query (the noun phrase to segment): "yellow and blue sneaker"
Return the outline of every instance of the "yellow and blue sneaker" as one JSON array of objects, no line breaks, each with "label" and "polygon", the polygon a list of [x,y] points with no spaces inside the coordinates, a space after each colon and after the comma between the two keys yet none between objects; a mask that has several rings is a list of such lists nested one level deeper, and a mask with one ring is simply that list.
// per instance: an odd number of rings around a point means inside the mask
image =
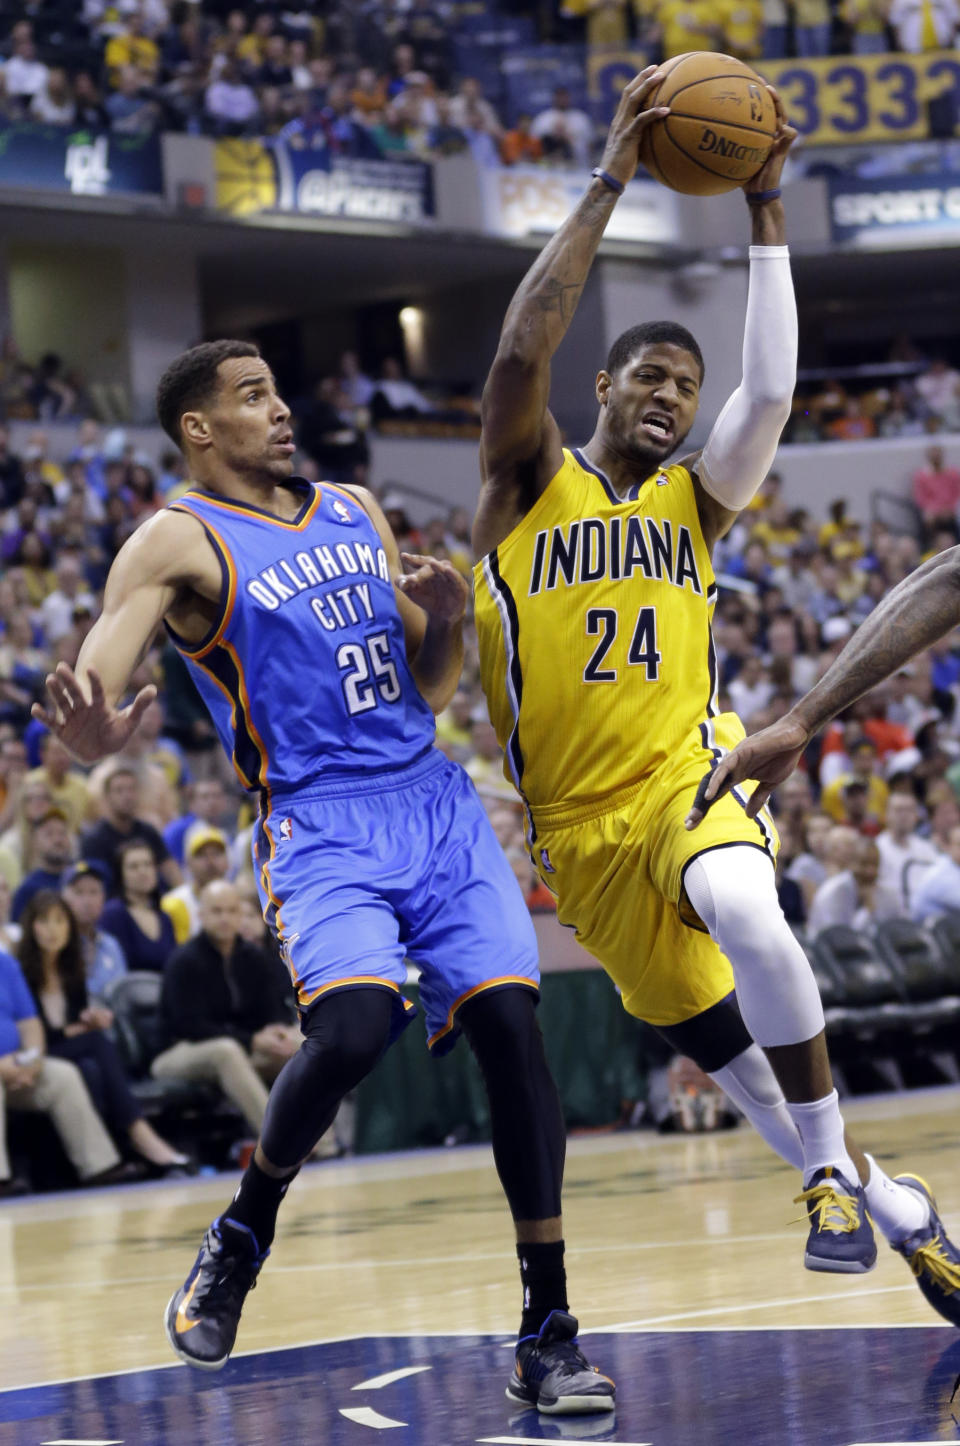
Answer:
[{"label": "yellow and blue sneaker", "polygon": [[860,1184],[852,1185],[844,1175],[830,1165],[814,1172],[808,1185],[793,1203],[806,1205],[810,1226],[804,1260],[805,1268],[814,1271],[836,1273],[866,1273],[874,1267],[877,1259],[877,1250],[872,1225],[866,1210],[865,1192]]},{"label": "yellow and blue sneaker", "polygon": [[196,1261],[184,1284],[169,1301],[165,1314],[166,1334],[176,1354],[187,1363],[204,1370],[218,1370],[226,1364],[234,1345],[244,1300],[254,1286],[261,1267],[269,1252],[261,1252],[253,1233],[246,1227],[222,1217],[212,1224],[205,1235]]},{"label": "yellow and blue sneaker", "polygon": [[930,1217],[926,1225],[891,1247],[907,1260],[923,1295],[935,1310],[953,1325],[960,1326],[960,1252],[947,1236],[936,1209],[936,1202],[928,1185],[921,1178],[911,1174],[902,1174],[894,1177],[894,1182],[919,1194],[929,1207]]},{"label": "yellow and blue sneaker", "polygon": [[589,1363],[577,1343],[578,1320],[566,1311],[553,1310],[536,1336],[523,1337],[517,1342],[515,1367],[506,1391],[508,1399],[533,1407],[546,1414],[581,1414],[614,1410],[616,1390],[614,1383]]}]

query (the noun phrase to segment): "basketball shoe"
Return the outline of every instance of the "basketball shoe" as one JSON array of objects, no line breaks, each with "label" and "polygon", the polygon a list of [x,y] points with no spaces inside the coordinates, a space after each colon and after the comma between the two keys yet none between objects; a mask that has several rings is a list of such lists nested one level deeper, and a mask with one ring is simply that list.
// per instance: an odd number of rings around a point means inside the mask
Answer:
[{"label": "basketball shoe", "polygon": [[876,1264],[877,1252],[872,1225],[866,1210],[865,1192],[859,1182],[854,1186],[834,1167],[829,1166],[814,1172],[807,1187],[793,1202],[806,1205],[810,1226],[804,1261],[806,1268],[815,1271],[838,1273],[867,1273]]},{"label": "basketball shoe", "polygon": [[566,1311],[553,1310],[536,1336],[521,1338],[517,1343],[515,1365],[506,1393],[508,1399],[534,1407],[547,1414],[577,1414],[612,1410],[615,1405],[615,1384],[589,1364],[576,1341],[578,1321]]},{"label": "basketball shoe", "polygon": [[187,1363],[205,1370],[218,1370],[226,1364],[234,1344],[244,1300],[253,1287],[268,1251],[261,1253],[255,1237],[247,1228],[221,1216],[206,1232],[196,1261],[184,1284],[169,1301],[165,1316],[166,1334],[176,1354]]},{"label": "basketball shoe", "polygon": [[936,1204],[930,1189],[922,1179],[909,1173],[894,1177],[894,1182],[919,1194],[929,1207],[930,1217],[926,1225],[891,1247],[907,1260],[923,1295],[938,1313],[955,1326],[960,1326],[960,1252],[947,1236],[936,1210]]}]

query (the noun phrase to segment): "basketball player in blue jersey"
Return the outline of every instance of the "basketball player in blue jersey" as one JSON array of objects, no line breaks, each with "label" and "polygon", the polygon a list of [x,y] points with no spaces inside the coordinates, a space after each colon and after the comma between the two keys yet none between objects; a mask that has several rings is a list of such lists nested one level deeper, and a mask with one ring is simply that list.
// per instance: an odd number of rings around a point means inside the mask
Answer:
[{"label": "basketball player in blue jersey", "polygon": [[188,664],[241,781],[260,801],[253,857],[264,913],[280,942],[297,990],[304,1043],[273,1085],[260,1141],[232,1202],[210,1227],[186,1282],[171,1298],[164,1321],[170,1342],[181,1359],[209,1371],[223,1367],[233,1347],[243,1302],[270,1250],[280,1201],[346,1095],[368,1073],[414,1012],[400,994],[407,957],[419,965],[429,1048],[443,1054],[463,1032],[475,1054],[488,1090],[495,1162],[516,1224],[524,1307],[509,1398],[556,1414],[611,1410],[615,1386],[589,1365],[576,1342],[577,1322],[567,1309],[560,1200],[565,1144],[564,1122],[535,1017],[538,983],[535,935],[522,896],[468,776],[434,747],[434,716],[455,692],[461,668],[466,585],[449,563],[408,556],[406,575],[385,517],[371,494],[360,488],[314,485],[293,476],[290,414],[254,345],[225,341],[196,346],[173,362],[158,384],[158,418],[188,459],[192,489],[141,527],[118,554],[107,581],[102,614],[83,645],[75,672],[61,664],[47,682],[50,706],[35,711],[77,757],[89,763],[125,746],[155,691],[147,687],[120,709],[130,678],[161,622]]},{"label": "basketball player in blue jersey", "polygon": [[772,755],[748,743],[736,715],[719,713],[710,626],[716,594],[712,550],[749,504],[771,466],[794,391],[798,327],[779,177],[795,135],[773,90],[779,125],[767,163],[743,186],[752,236],[741,377],[699,452],[681,454],[699,405],[705,363],[695,337],[672,321],[640,323],[619,336],[593,382],[598,421],[582,449],[565,449],[549,406],[551,361],[573,318],[606,226],[637,165],[640,134],[665,111],[645,108],[661,77],[651,66],[625,86],[601,162],[576,207],[529,269],[508,309],[482,401],[481,493],[472,536],[478,556],[476,614],[482,681],[513,780],[527,807],[533,853],[541,878],[557,895],[559,916],[615,978],[627,1009],[649,1023],[713,1077],[778,1153],[804,1173],[801,1194],[809,1221],[804,1263],[810,1270],[863,1274],[877,1262],[874,1224],[908,1262],[926,1298],[946,1319],[957,1321],[957,1251],[943,1235],[930,1190],[912,1174],[891,1179],[845,1132],[826,1047],[823,1009],[812,970],[779,905],[773,862],[777,844],[771,819],[736,790],[722,791],[694,833],[706,773],[739,743],[738,779],[756,757],[768,770]]}]

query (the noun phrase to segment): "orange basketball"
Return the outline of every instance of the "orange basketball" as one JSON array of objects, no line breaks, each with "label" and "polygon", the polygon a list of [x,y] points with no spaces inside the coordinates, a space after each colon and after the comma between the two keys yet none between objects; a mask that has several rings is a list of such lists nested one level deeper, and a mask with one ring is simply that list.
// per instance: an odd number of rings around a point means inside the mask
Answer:
[{"label": "orange basketball", "polygon": [[640,161],[653,177],[674,190],[688,194],[711,195],[733,190],[755,175],[766,161],[777,125],[776,109],[762,78],[740,59],[714,52],[692,52],[672,58],[663,65],[664,79],[645,101],[645,108],[670,104],[670,114],[650,125],[641,135]]}]

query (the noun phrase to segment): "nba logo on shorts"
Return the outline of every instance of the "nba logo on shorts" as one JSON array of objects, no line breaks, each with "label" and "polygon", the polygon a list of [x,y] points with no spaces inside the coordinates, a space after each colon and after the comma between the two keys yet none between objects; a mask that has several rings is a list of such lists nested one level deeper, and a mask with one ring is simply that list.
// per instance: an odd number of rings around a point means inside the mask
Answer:
[{"label": "nba logo on shorts", "polygon": [[345,504],[338,499],[335,499],[332,504],[333,510],[338,520],[342,523],[350,523],[352,520],[352,514]]},{"label": "nba logo on shorts", "polygon": [[283,840],[292,840],[292,819],[288,817],[280,820],[280,838]]}]

